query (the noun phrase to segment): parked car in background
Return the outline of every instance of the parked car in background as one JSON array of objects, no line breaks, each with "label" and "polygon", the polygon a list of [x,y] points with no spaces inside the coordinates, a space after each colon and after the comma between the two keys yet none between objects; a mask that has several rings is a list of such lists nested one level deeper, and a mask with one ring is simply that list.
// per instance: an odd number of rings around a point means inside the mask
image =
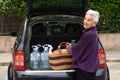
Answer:
[{"label": "parked car in background", "polygon": [[[60,1],[56,0],[27,0],[27,4],[28,13],[26,18],[22,26],[20,31],[17,35],[17,38],[14,45],[13,52],[13,60],[10,64],[8,68],[8,80],[73,80],[73,74],[75,71],[70,69],[68,70],[52,70],[49,65],[46,67],[32,67],[31,62],[31,55],[33,52],[33,46],[37,51],[36,45],[40,44],[38,45],[39,49],[42,53],[43,47],[40,47],[46,44],[49,44],[53,46],[53,50],[57,49],[57,46],[62,42],[71,42],[71,40],[75,40],[77,42],[81,36],[82,35],[83,25],[83,18],[87,8],[87,0],[58,0]],[[106,63],[106,54],[101,42],[100,43],[100,39],[98,42],[99,46],[98,52],[99,58],[99,69],[96,74],[96,80],[110,80],[109,77],[109,70]],[[41,66],[44,64],[40,63]],[[36,58],[33,59],[37,59],[37,56]]]}]

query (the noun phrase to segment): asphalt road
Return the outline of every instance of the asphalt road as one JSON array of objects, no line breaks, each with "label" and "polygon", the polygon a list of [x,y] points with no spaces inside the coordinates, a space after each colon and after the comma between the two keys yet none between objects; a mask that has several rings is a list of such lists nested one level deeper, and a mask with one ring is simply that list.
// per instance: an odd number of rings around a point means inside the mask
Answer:
[{"label": "asphalt road", "polygon": [[[107,63],[109,68],[110,74],[110,80],[119,80],[120,78],[120,62],[109,62]],[[0,66],[0,80],[7,80],[5,79],[7,75],[7,68],[9,67],[5,66]]]},{"label": "asphalt road", "polygon": [[110,80],[120,80],[120,62],[110,62],[106,63],[108,64],[110,75]]}]

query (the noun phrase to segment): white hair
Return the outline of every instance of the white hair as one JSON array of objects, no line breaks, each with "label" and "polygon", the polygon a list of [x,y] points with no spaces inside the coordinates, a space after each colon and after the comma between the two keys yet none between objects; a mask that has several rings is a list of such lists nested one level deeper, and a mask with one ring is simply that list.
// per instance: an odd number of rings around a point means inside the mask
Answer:
[{"label": "white hair", "polygon": [[89,14],[93,16],[93,20],[94,22],[98,22],[99,20],[99,12],[97,12],[99,11],[89,10],[85,13],[88,14]]}]

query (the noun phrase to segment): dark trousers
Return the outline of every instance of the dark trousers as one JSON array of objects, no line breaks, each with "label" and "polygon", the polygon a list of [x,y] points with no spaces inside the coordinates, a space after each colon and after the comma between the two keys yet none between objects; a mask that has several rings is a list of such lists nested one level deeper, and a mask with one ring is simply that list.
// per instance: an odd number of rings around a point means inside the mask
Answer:
[{"label": "dark trousers", "polygon": [[74,80],[95,80],[95,74],[97,73],[92,73],[84,71],[80,69],[75,69],[74,78]]}]

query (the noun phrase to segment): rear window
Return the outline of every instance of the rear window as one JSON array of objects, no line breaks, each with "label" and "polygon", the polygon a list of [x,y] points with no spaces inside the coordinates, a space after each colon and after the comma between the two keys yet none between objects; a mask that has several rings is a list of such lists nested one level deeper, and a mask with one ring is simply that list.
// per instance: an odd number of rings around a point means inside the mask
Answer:
[{"label": "rear window", "polygon": [[77,8],[82,8],[83,4],[82,6],[83,0],[33,0],[32,5],[32,7],[33,9],[38,8],[51,7],[65,7],[68,8],[66,7],[70,8],[68,7]]}]

